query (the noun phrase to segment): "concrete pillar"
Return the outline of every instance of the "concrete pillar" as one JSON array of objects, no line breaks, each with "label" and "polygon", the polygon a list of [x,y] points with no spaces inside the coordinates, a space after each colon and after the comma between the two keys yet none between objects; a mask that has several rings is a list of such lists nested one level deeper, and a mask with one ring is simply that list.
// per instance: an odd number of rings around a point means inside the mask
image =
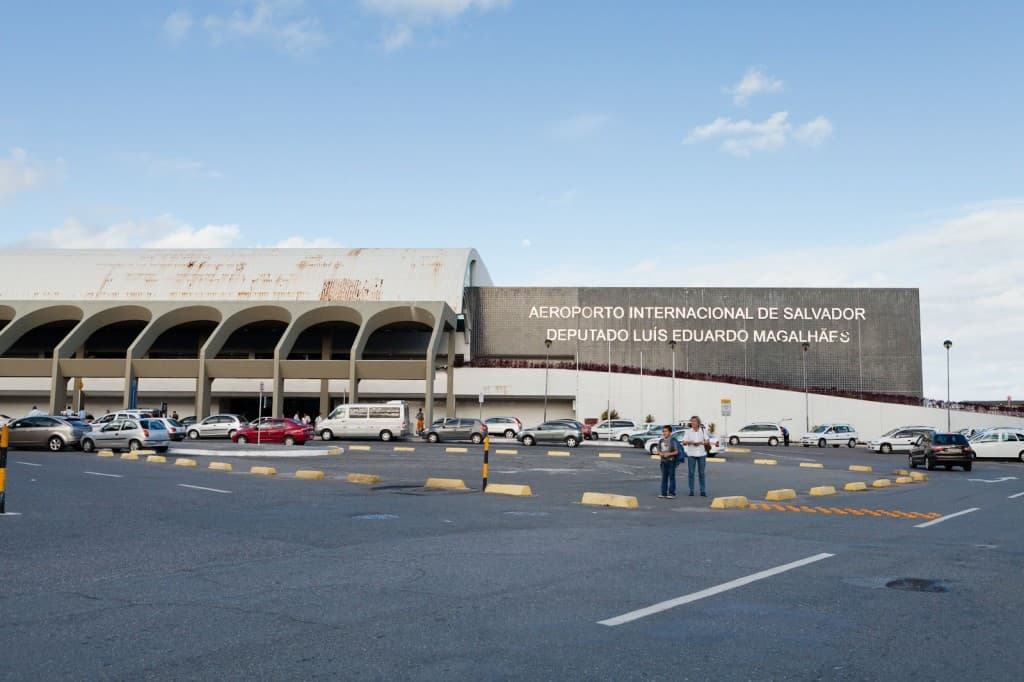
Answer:
[{"label": "concrete pillar", "polygon": [[51,386],[48,410],[50,414],[59,414],[65,407],[67,403],[67,378],[62,374],[59,364],[59,358],[54,357],[53,368],[51,375]]},{"label": "concrete pillar", "polygon": [[[326,417],[330,411],[330,396],[329,379],[323,378],[320,381],[320,400],[319,411],[322,416]],[[321,359],[330,361],[333,353],[333,332],[329,329],[324,331],[322,339]]]},{"label": "concrete pillar", "polygon": [[448,340],[447,376],[446,387],[447,391],[446,400],[446,413],[447,417],[452,418],[456,416],[456,405],[454,389],[455,357],[455,330],[451,329],[447,332]]},{"label": "concrete pillar", "polygon": [[425,384],[424,405],[423,409],[425,426],[429,426],[433,420],[434,398],[435,360],[432,354],[433,349],[431,347],[425,366]]}]

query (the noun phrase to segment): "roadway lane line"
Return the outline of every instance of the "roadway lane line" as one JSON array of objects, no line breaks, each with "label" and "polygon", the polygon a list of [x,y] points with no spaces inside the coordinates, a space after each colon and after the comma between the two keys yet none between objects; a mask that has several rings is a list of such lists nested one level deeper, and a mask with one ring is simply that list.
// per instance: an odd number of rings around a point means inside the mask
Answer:
[{"label": "roadway lane line", "polygon": [[186,484],[178,484],[179,487],[183,487],[193,489],[225,494],[230,494],[231,491],[224,490],[206,487],[198,486]]},{"label": "roadway lane line", "polygon": [[943,522],[950,519],[971,513],[979,510],[981,508],[971,508],[962,511],[940,517],[924,523],[915,525],[914,528],[926,528]]},{"label": "roadway lane line", "polygon": [[38,467],[42,467],[43,465],[41,464],[23,461],[16,461],[14,462],[20,464],[24,465]]},{"label": "roadway lane line", "polygon": [[1024,492],[1022,492],[1012,495],[1009,496],[1008,499],[1013,499],[1024,496]]},{"label": "roadway lane line", "polygon": [[89,471],[85,471],[84,474],[99,476],[103,477],[107,477],[122,478],[122,475],[105,473]]},{"label": "roadway lane line", "polygon": [[597,622],[610,627],[621,625],[683,605],[703,599],[750,584],[754,582],[835,556],[829,553],[822,553],[757,573],[677,598],[659,603],[615,617]]}]

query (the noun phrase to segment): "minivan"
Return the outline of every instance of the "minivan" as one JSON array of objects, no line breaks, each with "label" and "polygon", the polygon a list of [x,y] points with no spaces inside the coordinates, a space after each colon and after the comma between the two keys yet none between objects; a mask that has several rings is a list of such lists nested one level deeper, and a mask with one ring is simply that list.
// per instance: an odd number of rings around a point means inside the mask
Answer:
[{"label": "minivan", "polygon": [[317,432],[323,441],[328,441],[337,438],[372,438],[387,442],[397,438],[403,438],[409,435],[409,407],[407,401],[390,401],[382,404],[347,404],[338,406],[324,419],[317,426]]}]

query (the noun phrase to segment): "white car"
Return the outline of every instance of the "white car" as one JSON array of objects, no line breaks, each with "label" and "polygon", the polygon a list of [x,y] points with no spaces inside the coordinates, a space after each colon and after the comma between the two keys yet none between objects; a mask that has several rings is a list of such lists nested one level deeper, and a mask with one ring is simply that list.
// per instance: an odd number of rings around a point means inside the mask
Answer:
[{"label": "white car", "polygon": [[856,430],[848,424],[825,424],[816,426],[811,432],[803,434],[800,439],[800,443],[805,447],[815,446],[823,448],[830,445],[837,448],[845,445],[851,448],[856,447],[858,438]]},{"label": "white car", "polygon": [[249,422],[238,415],[226,414],[219,414],[210,416],[188,427],[187,437],[192,440],[203,438],[229,438]]},{"label": "white car", "polygon": [[488,428],[488,432],[496,436],[500,435],[506,438],[515,438],[522,429],[522,423],[517,417],[511,417],[502,416],[487,418],[484,422]]},{"label": "white car", "polygon": [[637,424],[634,421],[614,419],[600,422],[592,427],[591,431],[599,439],[620,440],[618,441],[628,442],[630,434],[638,430]]},{"label": "white car", "polygon": [[1024,463],[1024,430],[1018,431],[1001,430],[992,430],[981,433],[970,441],[971,446],[975,453],[975,457],[979,459],[988,458],[1015,458]]},{"label": "white car", "polygon": [[767,444],[774,447],[783,441],[783,433],[779,425],[771,422],[760,422],[746,425],[739,430],[729,434],[728,441],[729,445],[750,444]]},{"label": "white car", "polygon": [[926,435],[930,441],[938,430],[929,426],[907,426],[892,430],[873,440],[869,441],[868,446],[870,450],[884,454],[889,454],[895,452],[910,452],[911,446],[915,444],[922,435]]},{"label": "white car", "polygon": [[[713,434],[708,434],[709,443],[711,447],[710,456],[714,456],[725,453],[726,449],[719,437]],[[659,454],[659,443],[661,435],[647,440],[644,446],[645,449],[653,455]],[[672,437],[681,440],[685,429],[672,431]]]}]

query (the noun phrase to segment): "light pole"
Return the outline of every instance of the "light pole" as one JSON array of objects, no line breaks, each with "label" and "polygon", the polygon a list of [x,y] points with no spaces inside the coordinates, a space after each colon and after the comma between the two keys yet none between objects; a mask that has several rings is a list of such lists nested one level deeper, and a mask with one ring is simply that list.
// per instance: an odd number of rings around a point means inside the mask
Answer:
[{"label": "light pole", "polygon": [[552,341],[549,339],[545,339],[546,354],[545,371],[545,383],[544,402],[543,421],[547,421],[548,392],[549,382],[550,349]]},{"label": "light pole", "polygon": [[947,431],[951,431],[950,392],[950,350],[953,344],[951,340],[947,339],[943,343],[944,348],[946,349],[947,369],[947,399],[946,403],[947,411]]},{"label": "light pole", "polygon": [[675,352],[677,343],[675,340],[671,340],[668,344],[671,350],[672,356],[672,374],[671,389],[672,393],[671,406],[671,422],[674,427],[676,420],[676,354]]},{"label": "light pole", "polygon": [[803,363],[803,380],[805,396],[805,431],[810,432],[809,415],[809,397],[807,379],[806,359],[810,344],[806,342],[801,343]]}]

